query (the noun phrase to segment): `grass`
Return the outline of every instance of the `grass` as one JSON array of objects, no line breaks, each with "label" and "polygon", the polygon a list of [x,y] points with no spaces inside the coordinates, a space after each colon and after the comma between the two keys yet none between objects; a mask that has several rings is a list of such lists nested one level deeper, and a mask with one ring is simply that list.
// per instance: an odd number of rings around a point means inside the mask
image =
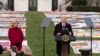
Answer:
[{"label": "grass", "polygon": [[[41,12],[26,12],[25,17],[27,18],[26,21],[27,26],[26,31],[26,39],[28,40],[28,44],[30,47],[32,51],[33,55],[34,56],[42,56],[43,54],[43,28],[42,30],[41,25],[43,18],[46,16]],[[54,27],[53,23],[52,21],[48,28],[46,28],[46,37],[45,42],[46,40],[45,47],[46,51],[45,49],[46,52],[45,53],[45,56],[56,56],[56,45],[55,47],[56,43],[55,45],[56,41],[55,43],[53,35]],[[78,55],[74,54],[72,49],[71,48],[71,52],[70,56],[80,56],[82,55]],[[93,56],[97,56],[100,55],[100,54],[93,54]],[[2,55],[5,56],[7,56],[7,54]]]},{"label": "grass", "polygon": [[[27,22],[27,26],[26,30],[27,28],[26,32],[26,36],[29,42],[28,41],[30,48],[31,46],[31,48],[33,52],[33,56],[42,56],[43,54],[43,29],[41,28],[41,24],[44,17],[45,17],[43,13],[39,12],[38,13],[36,12],[28,12],[26,14]],[[52,22],[48,28],[46,28],[46,43],[45,47],[46,45],[46,50],[44,51],[46,51],[45,55],[48,56],[55,56],[55,45],[54,38],[52,32],[53,34],[53,26],[54,28],[53,24]]]}]

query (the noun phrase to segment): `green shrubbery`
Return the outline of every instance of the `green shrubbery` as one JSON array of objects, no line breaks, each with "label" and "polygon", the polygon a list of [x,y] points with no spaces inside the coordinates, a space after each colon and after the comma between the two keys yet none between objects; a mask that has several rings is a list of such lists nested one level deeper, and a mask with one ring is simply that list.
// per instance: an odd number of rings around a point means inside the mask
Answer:
[{"label": "green shrubbery", "polygon": [[91,11],[96,12],[100,12],[100,7],[92,6],[87,6],[87,1],[85,0],[72,0],[72,6],[68,6],[66,9],[68,11],[85,11],[86,12]]},{"label": "green shrubbery", "polygon": [[76,6],[83,5],[87,5],[87,1],[85,0],[72,0],[72,5]]},{"label": "green shrubbery", "polygon": [[66,10],[69,11],[85,11],[86,12],[91,11],[96,12],[100,12],[100,7],[95,7],[91,6],[93,7],[87,6],[68,6]]}]

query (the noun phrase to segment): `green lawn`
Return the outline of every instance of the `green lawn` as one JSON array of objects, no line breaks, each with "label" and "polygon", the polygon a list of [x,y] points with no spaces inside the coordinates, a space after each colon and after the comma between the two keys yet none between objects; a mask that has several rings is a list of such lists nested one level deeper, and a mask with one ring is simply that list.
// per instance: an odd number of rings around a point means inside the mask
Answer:
[{"label": "green lawn", "polygon": [[[42,56],[43,54],[42,55],[43,51],[42,53],[43,47],[42,48],[43,44],[43,29],[41,27],[41,23],[44,17],[45,17],[43,13],[39,12],[38,13],[36,12],[27,12],[25,16],[26,16],[27,20],[27,25],[26,32],[26,36],[29,42],[28,43],[31,48],[33,52],[33,56]],[[46,51],[45,55],[48,56],[56,56],[55,53],[55,43],[53,35],[52,36],[54,25],[53,27],[53,23],[52,22],[48,28],[46,28],[46,50],[44,51]]]},{"label": "green lawn", "polygon": [[[34,56],[42,56],[43,54],[43,48],[42,50],[43,46],[42,48],[43,44],[43,29],[41,27],[41,23],[43,19],[45,16],[43,13],[39,12],[33,12],[29,11],[31,12],[26,12],[25,17],[26,15],[27,20],[26,21],[27,25],[26,32],[26,38],[28,41],[28,43],[32,51],[33,55]],[[46,51],[45,49],[46,53],[45,51],[45,56],[56,56],[56,48],[54,38],[53,36],[54,26],[52,21],[50,25],[47,29],[46,27],[46,41],[45,39],[46,43]],[[71,52],[70,56],[82,56],[80,55],[75,55],[72,50],[71,48]],[[99,56],[100,54],[95,54],[92,56]],[[8,56],[6,55],[4,54],[4,56]]]}]

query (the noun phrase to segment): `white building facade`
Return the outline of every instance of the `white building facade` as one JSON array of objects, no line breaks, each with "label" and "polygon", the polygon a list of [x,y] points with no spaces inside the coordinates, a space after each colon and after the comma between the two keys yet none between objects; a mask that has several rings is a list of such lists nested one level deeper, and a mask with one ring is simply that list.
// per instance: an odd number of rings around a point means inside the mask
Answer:
[{"label": "white building facade", "polygon": [[65,1],[70,1],[68,0],[0,0],[0,2],[4,1],[2,2],[7,4],[6,5],[4,4],[6,9],[4,10],[18,11],[54,11],[59,9],[60,10],[62,5],[63,5],[67,2]]},{"label": "white building facade", "polygon": [[[61,11],[66,9],[67,7],[67,6],[71,5],[72,0],[0,0],[0,10],[5,10],[18,11],[51,11],[60,10]],[[86,4],[89,6],[100,6],[100,0],[87,0],[88,3]]]},{"label": "white building facade", "polygon": [[57,10],[58,6],[58,0],[6,0],[7,2],[7,9],[13,11],[52,11]]}]

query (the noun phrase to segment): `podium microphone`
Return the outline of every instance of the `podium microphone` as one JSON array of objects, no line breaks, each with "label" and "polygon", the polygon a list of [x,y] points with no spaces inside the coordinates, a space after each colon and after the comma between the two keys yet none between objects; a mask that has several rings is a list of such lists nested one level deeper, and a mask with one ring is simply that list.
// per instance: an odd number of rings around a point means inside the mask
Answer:
[{"label": "podium microphone", "polygon": [[63,28],[62,31],[62,35],[66,34],[69,35],[69,33],[68,28]]}]

